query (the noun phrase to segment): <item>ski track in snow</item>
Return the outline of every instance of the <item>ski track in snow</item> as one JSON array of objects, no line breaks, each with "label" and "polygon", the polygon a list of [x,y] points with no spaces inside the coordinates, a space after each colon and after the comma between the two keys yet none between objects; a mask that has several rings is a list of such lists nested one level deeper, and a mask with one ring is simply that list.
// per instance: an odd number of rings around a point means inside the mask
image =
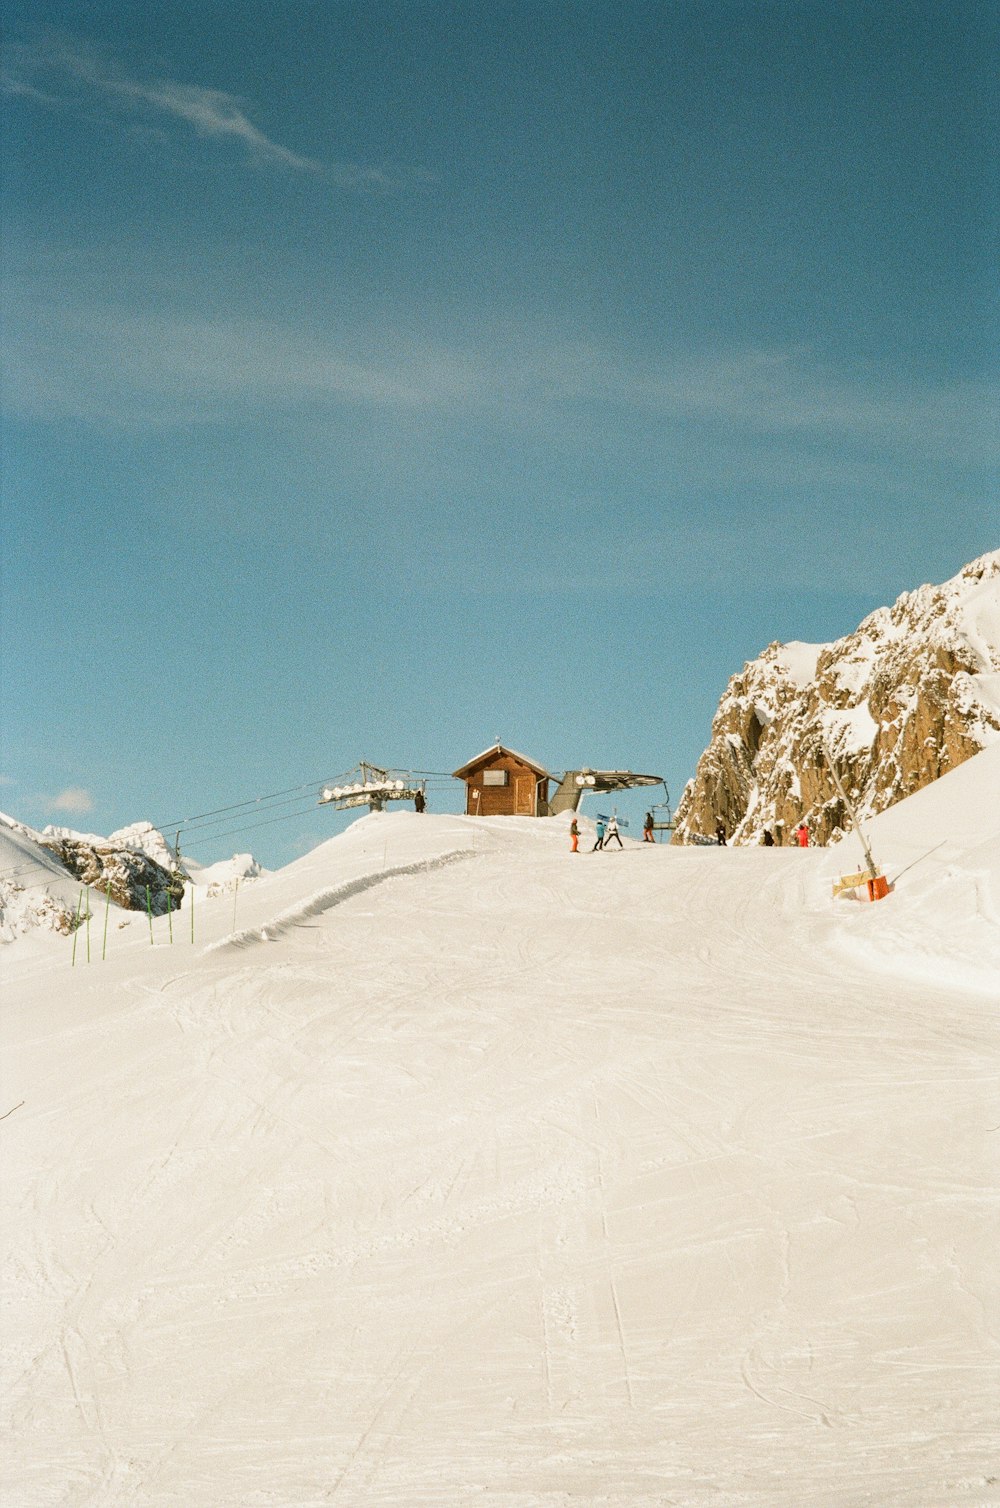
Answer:
[{"label": "ski track in snow", "polygon": [[245,901],[253,924],[227,932],[233,898],[220,900],[208,945],[125,949],[101,971],[50,967],[21,977],[6,1012],[7,1101],[25,1103],[2,1127],[8,1229],[3,1504],[234,1508],[284,1505],[665,1508],[853,1508],[1000,1504],[995,1429],[997,1386],[995,1030],[985,995],[872,971],[862,953],[831,946],[828,913],[815,907],[819,853],[626,848],[572,859],[557,833],[484,825],[475,864],[466,845],[302,886],[306,899],[274,907],[275,887]]}]

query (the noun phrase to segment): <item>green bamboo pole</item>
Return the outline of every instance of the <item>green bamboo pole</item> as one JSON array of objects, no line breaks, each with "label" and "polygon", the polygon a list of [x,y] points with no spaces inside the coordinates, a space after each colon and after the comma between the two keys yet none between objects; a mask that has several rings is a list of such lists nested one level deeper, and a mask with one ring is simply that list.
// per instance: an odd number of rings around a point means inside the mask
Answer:
[{"label": "green bamboo pole", "polygon": [[106,890],[106,909],[103,935],[102,954],[102,961],[106,960],[106,950],[110,901],[110,882],[107,883]]},{"label": "green bamboo pole", "polygon": [[151,946],[153,944],[153,927],[152,922],[151,899],[150,887],[147,884],[146,888],[147,909],[149,925]]},{"label": "green bamboo pole", "polygon": [[76,919],[76,923],[73,933],[72,966],[75,967],[75,961],[77,945],[77,937],[81,920],[84,890],[81,888]]}]

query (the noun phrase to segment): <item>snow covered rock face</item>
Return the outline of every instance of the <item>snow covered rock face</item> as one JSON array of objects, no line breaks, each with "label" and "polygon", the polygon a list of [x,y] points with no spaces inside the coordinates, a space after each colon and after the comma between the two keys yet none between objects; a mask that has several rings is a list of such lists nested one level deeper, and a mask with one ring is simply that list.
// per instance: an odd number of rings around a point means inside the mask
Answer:
[{"label": "snow covered rock face", "polygon": [[163,915],[170,909],[177,910],[184,893],[182,877],[137,848],[95,844],[82,838],[46,836],[46,845],[81,883],[94,888],[104,894],[109,891],[111,900],[125,909],[146,910],[148,905],[153,915]]},{"label": "snow covered rock face", "polygon": [[39,891],[37,887],[30,889],[14,881],[0,879],[0,943],[8,943],[40,927],[68,936],[75,927],[77,918],[73,908],[44,890]]},{"label": "snow covered rock face", "polygon": [[829,645],[772,644],[730,681],[713,722],[711,741],[678,805],[674,843],[711,835],[720,819],[734,842],[758,843],[769,828],[778,843],[791,843],[794,829],[805,819],[814,842],[825,843],[845,831],[850,822],[824,754],[825,740],[849,797],[862,816],[883,811],[1000,738],[1000,551],[993,551],[968,565],[949,582],[903,594],[892,607],[875,610],[853,633]]}]

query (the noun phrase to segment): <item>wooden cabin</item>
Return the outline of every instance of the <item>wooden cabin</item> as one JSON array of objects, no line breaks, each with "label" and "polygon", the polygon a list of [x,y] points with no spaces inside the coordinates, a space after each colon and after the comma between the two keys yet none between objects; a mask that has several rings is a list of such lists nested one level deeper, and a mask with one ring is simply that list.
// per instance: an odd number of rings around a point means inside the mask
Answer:
[{"label": "wooden cabin", "polygon": [[548,815],[548,786],[550,775],[540,765],[498,742],[455,771],[453,777],[466,783],[466,814],[487,816],[510,815],[538,817]]}]

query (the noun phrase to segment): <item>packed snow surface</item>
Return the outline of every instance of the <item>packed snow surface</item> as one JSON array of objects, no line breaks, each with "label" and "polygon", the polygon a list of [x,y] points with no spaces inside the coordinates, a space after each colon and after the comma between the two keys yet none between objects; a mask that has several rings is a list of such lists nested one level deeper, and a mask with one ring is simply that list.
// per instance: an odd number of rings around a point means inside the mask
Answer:
[{"label": "packed snow surface", "polygon": [[151,1508],[439,1508],[443,1505],[778,1508],[998,1504],[996,1003],[1000,988],[998,757],[991,749],[871,824],[871,846],[896,888],[878,905],[831,899],[831,878],[861,860],[856,839],[829,850],[676,848],[627,841],[623,852],[569,854],[567,822],[376,814],[286,869],[210,899],[174,916],[116,933],[106,962],[71,965],[69,938],[3,950],[3,1137],[6,1267],[3,1504]]}]

